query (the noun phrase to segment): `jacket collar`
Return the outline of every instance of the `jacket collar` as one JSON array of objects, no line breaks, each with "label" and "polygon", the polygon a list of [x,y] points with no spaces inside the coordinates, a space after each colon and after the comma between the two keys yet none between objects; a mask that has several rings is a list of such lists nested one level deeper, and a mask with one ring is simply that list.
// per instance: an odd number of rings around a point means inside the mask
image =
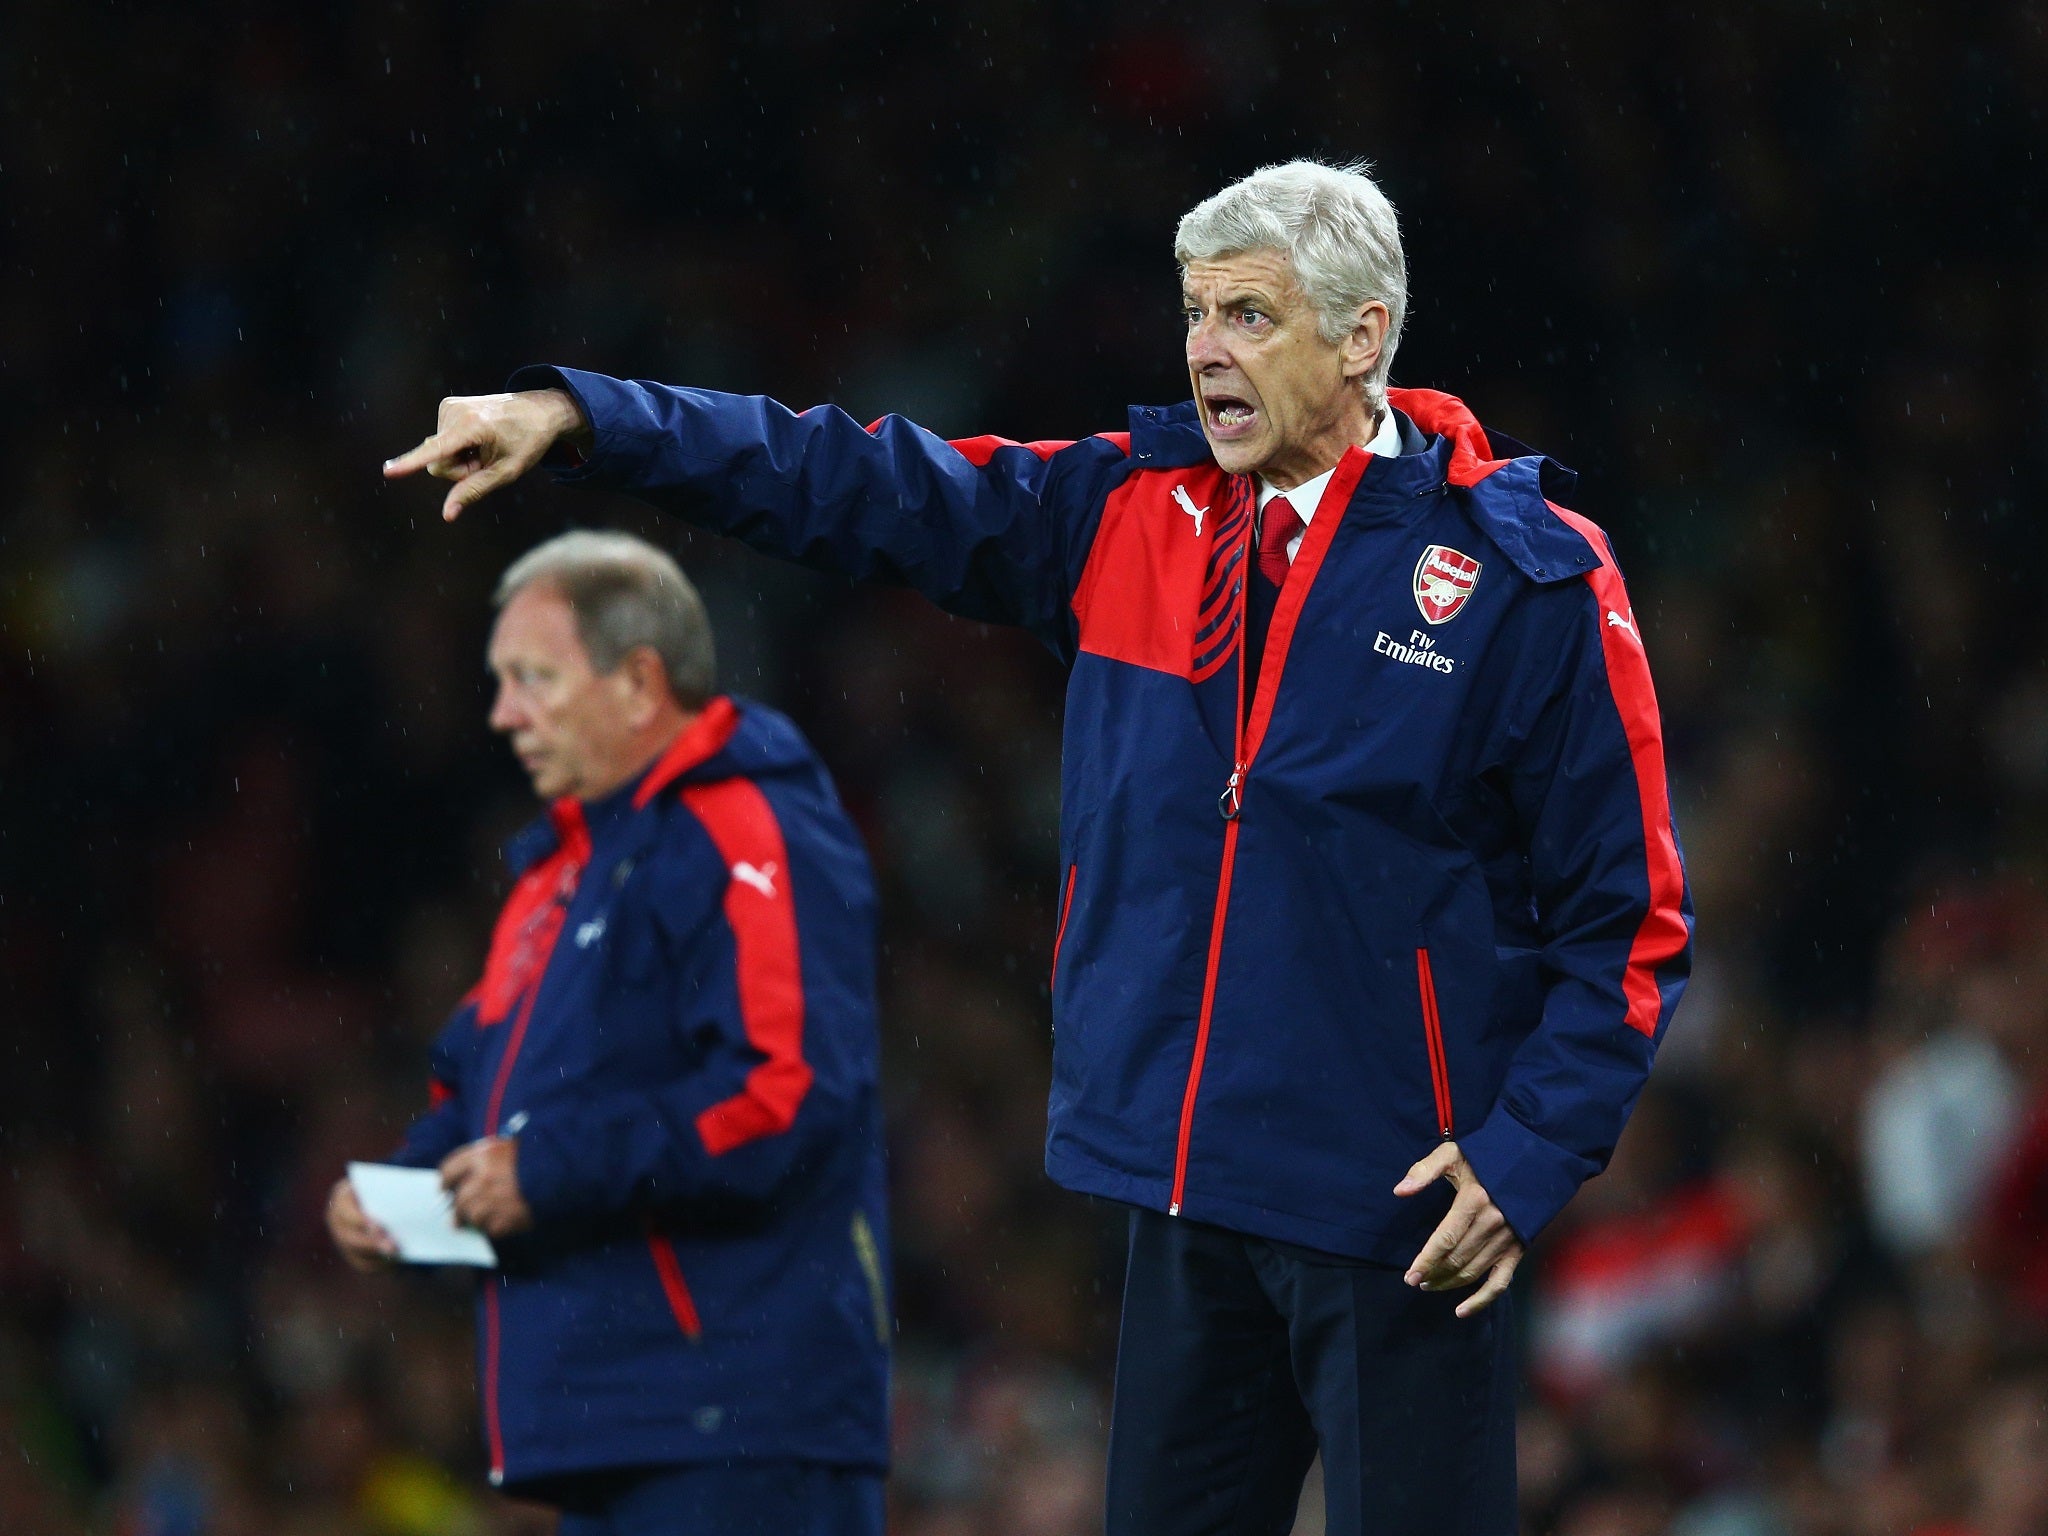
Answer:
[{"label": "jacket collar", "polygon": [[[1386,397],[1403,427],[1402,458],[1432,456],[1443,480],[1460,487],[1473,486],[1519,457],[1535,457],[1529,449],[1511,439],[1489,435],[1461,399],[1443,392],[1417,389],[1391,389]],[[1163,467],[1183,467],[1212,457],[1192,399],[1168,407],[1132,406],[1128,413],[1133,458]],[[1561,491],[1576,478],[1560,465],[1552,465]]]},{"label": "jacket collar", "polygon": [[664,753],[650,768],[633,794],[633,809],[643,809],[663,790],[686,774],[701,766],[725,748],[739,726],[741,713],[730,697],[721,695],[710,700],[692,723],[682,731]]},{"label": "jacket collar", "polygon": [[[1511,562],[1534,582],[1551,582],[1578,576],[1600,564],[1589,543],[1551,510],[1550,502],[1568,496],[1577,478],[1572,471],[1503,434],[1488,432],[1461,399],[1439,390],[1390,389],[1388,403],[1413,426],[1414,436],[1404,429],[1402,457],[1373,459],[1354,494],[1418,497],[1432,490],[1471,492],[1460,499]],[[1179,468],[1212,461],[1193,400],[1166,407],[1133,406],[1128,413],[1132,458],[1149,468]]]},{"label": "jacket collar", "polygon": [[645,808],[667,787],[716,756],[727,745],[741,721],[740,711],[728,696],[715,697],[639,778],[588,804],[566,796],[551,803],[545,816],[525,826],[507,841],[503,857],[515,878],[558,849],[566,850],[575,865],[588,863],[593,844]]}]

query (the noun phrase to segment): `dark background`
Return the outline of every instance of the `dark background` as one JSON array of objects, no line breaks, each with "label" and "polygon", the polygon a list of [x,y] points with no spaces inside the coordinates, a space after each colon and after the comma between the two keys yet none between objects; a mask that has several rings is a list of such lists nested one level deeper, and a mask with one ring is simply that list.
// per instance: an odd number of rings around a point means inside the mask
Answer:
[{"label": "dark background", "polygon": [[1415,302],[1394,382],[1442,387],[1582,472],[1578,506],[1613,531],[1656,669],[1701,932],[1698,975],[1618,1160],[1544,1240],[1521,1286],[1532,1373],[1521,1455],[1529,1529],[1580,1536],[2016,1536],[2048,1530],[2048,907],[2048,625],[2041,526],[2048,288],[2041,220],[2048,28],[2040,5],[1189,4],[110,6],[16,0],[0,27],[0,1442],[0,1531],[297,1536],[536,1529],[481,1488],[462,1282],[350,1276],[327,1250],[318,1211],[344,1157],[377,1154],[422,1100],[425,1042],[475,973],[501,882],[493,846],[532,806],[483,717],[487,591],[509,557],[571,521],[637,527],[676,547],[712,602],[727,684],[790,709],[833,764],[881,870],[901,1327],[894,1529],[917,1536],[1073,1536],[1095,1529],[1120,1222],[1041,1176],[1061,675],[1027,640],[940,618],[912,599],[787,571],[602,497],[525,487],[444,528],[430,485],[381,486],[377,464],[431,430],[435,403],[537,359],[910,415],[943,432],[1065,437],[1121,426],[1123,405],[1181,396],[1172,223],[1222,182],[1277,158],[1370,156],[1403,218]]}]

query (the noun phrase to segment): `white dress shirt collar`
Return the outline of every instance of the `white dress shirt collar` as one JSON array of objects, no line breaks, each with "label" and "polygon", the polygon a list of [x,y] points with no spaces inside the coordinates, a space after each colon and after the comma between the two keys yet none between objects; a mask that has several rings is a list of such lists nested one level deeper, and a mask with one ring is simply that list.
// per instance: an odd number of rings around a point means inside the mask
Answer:
[{"label": "white dress shirt collar", "polygon": [[[1307,527],[1335,471],[1334,464],[1331,469],[1295,487],[1284,491],[1270,485],[1260,476],[1257,503],[1262,511],[1274,498],[1284,496],[1302,521],[1302,529],[1288,542],[1287,553],[1290,563],[1295,557]],[[1364,447],[1368,453],[1379,456],[1399,457],[1401,450],[1401,435],[1391,407],[1382,411],[1375,435]]]},{"label": "white dress shirt collar", "polygon": [[[1270,485],[1260,476],[1257,504],[1262,510],[1275,496],[1285,495],[1305,525],[1312,520],[1315,510],[1335,471],[1334,464],[1329,470],[1284,492]],[[1397,457],[1401,452],[1401,435],[1391,407],[1382,411],[1374,436],[1364,447],[1366,452],[1378,456]]]}]

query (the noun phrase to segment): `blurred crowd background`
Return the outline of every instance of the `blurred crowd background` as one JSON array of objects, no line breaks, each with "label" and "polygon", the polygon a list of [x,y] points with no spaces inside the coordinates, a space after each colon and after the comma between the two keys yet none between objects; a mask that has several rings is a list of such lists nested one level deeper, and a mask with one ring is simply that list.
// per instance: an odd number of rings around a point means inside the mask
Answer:
[{"label": "blurred crowd background", "polygon": [[886,889],[884,1000],[901,1314],[892,1528],[902,1536],[1086,1536],[1097,1514],[1123,1222],[1041,1177],[1062,675],[1029,641],[765,562],[619,502],[537,485],[444,528],[428,485],[381,486],[378,462],[431,430],[435,403],[537,359],[909,415],[943,432],[1071,438],[1184,394],[1169,235],[1178,213],[1233,175],[1298,153],[1372,157],[1405,225],[1415,303],[1395,382],[1442,388],[1582,472],[1579,506],[1614,533],[1656,670],[1701,933],[1698,974],[1617,1160],[1544,1239],[1519,1285],[1530,1370],[1521,1459],[1527,1531],[1571,1536],[2022,1536],[2048,1531],[2048,625],[2044,8],[1842,0],[1686,7],[1519,0],[1431,6],[982,4],[123,4],[18,0],[0,37],[0,1530],[43,1536],[476,1536],[548,1529],[481,1481],[464,1280],[345,1273],[319,1219],[344,1158],[380,1153],[423,1100],[425,1043],[475,974],[502,882],[495,846],[533,807],[483,718],[487,592],[510,556],[569,523],[635,527],[677,547],[713,606],[726,684],[795,713],[838,774]]}]

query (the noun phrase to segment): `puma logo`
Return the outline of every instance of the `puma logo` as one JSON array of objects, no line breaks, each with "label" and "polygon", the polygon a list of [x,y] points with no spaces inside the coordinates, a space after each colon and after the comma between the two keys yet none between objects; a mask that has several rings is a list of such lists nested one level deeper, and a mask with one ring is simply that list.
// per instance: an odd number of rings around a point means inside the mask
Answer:
[{"label": "puma logo", "polygon": [[1640,635],[1636,628],[1632,615],[1625,618],[1617,611],[1609,609],[1606,618],[1607,626],[1621,628],[1633,637],[1640,647],[1642,643]]},{"label": "puma logo", "polygon": [[1195,535],[1199,538],[1202,533],[1204,517],[1209,507],[1196,507],[1184,486],[1178,484],[1173,487],[1172,496],[1179,505],[1181,510],[1193,518]]},{"label": "puma logo", "polygon": [[742,861],[733,865],[730,872],[733,879],[750,887],[769,899],[774,899],[777,893],[775,883],[779,865],[772,861],[758,867],[748,862]]}]

